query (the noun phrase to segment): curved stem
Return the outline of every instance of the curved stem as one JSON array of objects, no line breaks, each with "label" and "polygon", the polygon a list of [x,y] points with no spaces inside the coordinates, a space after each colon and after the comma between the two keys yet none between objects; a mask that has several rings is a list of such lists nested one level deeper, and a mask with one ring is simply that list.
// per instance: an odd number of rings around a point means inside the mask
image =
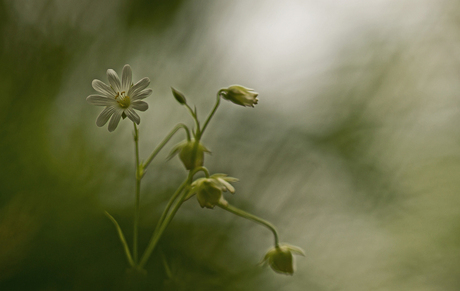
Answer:
[{"label": "curved stem", "polygon": [[201,137],[206,128],[210,121],[217,109],[220,103],[221,98],[220,94],[221,95],[222,90],[223,89],[219,90],[217,94],[217,98],[216,103],[213,109],[206,120],[200,133],[200,135],[198,139],[197,137],[198,141]]},{"label": "curved stem", "polygon": [[210,177],[209,172],[206,167],[202,166],[196,168],[191,171],[191,179],[192,179],[194,175],[200,171],[204,172],[204,173],[207,179],[208,178]]},{"label": "curved stem", "polygon": [[181,123],[178,123],[171,131],[155,149],[144,164],[143,166],[145,170],[148,166],[156,156],[167,143],[180,128],[184,129],[187,135],[187,140],[190,140],[190,133],[188,128],[185,124]]},{"label": "curved stem", "polygon": [[272,232],[274,236],[275,243],[275,247],[279,247],[279,241],[278,234],[275,227],[269,222],[256,216],[239,209],[233,206],[229,205],[224,205],[220,203],[217,206],[234,214],[250,220],[252,220],[258,223],[263,225],[272,231]]},{"label": "curved stem", "polygon": [[133,242],[133,251],[134,263],[137,263],[138,259],[138,232],[139,216],[140,196],[140,192],[141,180],[142,176],[140,175],[139,158],[139,135],[137,127],[133,121],[134,127],[134,138],[135,144],[136,166],[136,185],[135,202],[134,219]]}]

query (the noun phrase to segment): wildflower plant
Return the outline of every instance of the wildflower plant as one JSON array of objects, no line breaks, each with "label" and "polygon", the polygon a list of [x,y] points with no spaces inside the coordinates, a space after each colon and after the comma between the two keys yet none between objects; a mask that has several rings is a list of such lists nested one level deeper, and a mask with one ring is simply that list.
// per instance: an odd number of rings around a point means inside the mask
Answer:
[{"label": "wildflower plant", "polygon": [[[121,119],[127,118],[133,122],[134,130],[135,158],[136,170],[134,175],[136,188],[135,195],[132,248],[130,248],[122,230],[114,217],[107,212],[105,213],[115,226],[130,268],[138,272],[146,274],[144,268],[165,230],[184,202],[195,196],[201,207],[212,209],[218,207],[236,215],[260,224],[268,228],[274,235],[274,246],[266,254],[263,261],[270,266],[277,273],[292,275],[294,271],[292,253],[304,254],[300,248],[280,243],[276,229],[270,222],[230,205],[224,198],[224,192],[234,193],[235,189],[231,184],[239,180],[221,173],[211,175],[208,169],[204,166],[205,154],[210,152],[201,141],[204,133],[220,104],[221,98],[245,107],[253,107],[258,101],[258,94],[251,89],[236,85],[221,89],[217,92],[215,105],[202,125],[199,119],[196,108],[192,109],[183,94],[172,87],[172,96],[190,113],[195,125],[191,132],[188,126],[181,123],[177,124],[163,140],[159,143],[146,160],[141,162],[139,155],[139,131],[140,117],[135,110],[144,111],[148,110],[148,104],[142,100],[151,95],[152,91],[149,87],[150,82],[149,78],[144,78],[133,84],[132,79],[132,71],[130,65],[124,65],[121,80],[115,71],[111,69],[107,70],[108,84],[96,79],[91,84],[98,94],[87,96],[88,103],[105,107],[96,120],[96,125],[102,127],[109,121],[108,129],[111,133],[116,129]],[[168,160],[178,155],[187,172],[187,176],[170,198],[157,223],[147,247],[141,254],[138,248],[140,195],[142,178],[152,161],[180,129],[184,130],[186,139],[174,146],[169,155]],[[204,177],[194,178],[200,171]]]}]

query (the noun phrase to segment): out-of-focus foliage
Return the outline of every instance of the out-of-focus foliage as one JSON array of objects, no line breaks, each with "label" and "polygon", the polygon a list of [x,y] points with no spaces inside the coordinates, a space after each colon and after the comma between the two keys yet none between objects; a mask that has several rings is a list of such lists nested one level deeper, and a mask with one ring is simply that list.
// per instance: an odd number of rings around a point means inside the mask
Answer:
[{"label": "out-of-focus foliage", "polygon": [[[460,289],[460,178],[460,133],[458,128],[460,103],[459,6],[455,1],[331,1],[143,1],[1,0],[0,5],[0,123],[0,290],[132,290],[137,286],[139,290],[336,290],[455,291]],[[232,204],[272,221],[279,228],[281,240],[302,247],[307,257],[298,257],[295,276],[287,277],[257,266],[273,240],[268,230],[218,209],[202,209],[194,198],[186,203],[172,222],[147,268],[148,277],[136,278],[126,271],[127,264],[113,226],[102,213],[105,209],[116,217],[131,243],[134,187],[134,153],[131,124],[124,120],[113,134],[94,125],[99,109],[86,104],[85,98],[92,93],[91,81],[96,78],[104,80],[108,67],[118,71],[128,62],[138,77],[149,76],[154,93],[147,100],[151,108],[140,116],[141,156],[146,156],[178,121],[193,125],[183,106],[178,105],[169,91],[172,86],[185,94],[188,104],[195,104],[202,119],[211,109],[218,89],[239,83],[257,90],[259,103],[253,110],[223,101],[202,142],[214,153],[204,161],[212,173],[226,173],[239,179],[235,195],[224,197]],[[178,158],[166,162],[167,149],[151,165],[142,187],[141,248],[145,247],[165,203],[185,175]],[[175,137],[170,147],[184,137]]]}]

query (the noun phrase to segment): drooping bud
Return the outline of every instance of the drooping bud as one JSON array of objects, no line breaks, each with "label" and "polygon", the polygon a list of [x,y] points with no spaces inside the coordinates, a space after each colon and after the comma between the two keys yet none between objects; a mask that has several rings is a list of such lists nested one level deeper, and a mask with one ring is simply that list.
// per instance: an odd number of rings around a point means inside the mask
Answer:
[{"label": "drooping bud", "polygon": [[258,94],[257,92],[253,92],[254,90],[237,85],[233,85],[225,89],[221,89],[221,93],[223,98],[232,102],[239,105],[243,106],[254,107],[254,105],[258,103],[258,99],[257,98]]},{"label": "drooping bud", "polygon": [[227,205],[227,201],[223,197],[223,192],[229,191],[230,193],[234,193],[235,189],[229,182],[235,182],[239,180],[232,177],[228,177],[224,174],[215,174],[207,178],[200,178],[193,182],[191,186],[191,190],[187,197],[187,199],[196,194],[198,202],[202,208],[206,207],[212,209],[218,204]]},{"label": "drooping bud", "polygon": [[171,86],[172,92],[172,93],[175,98],[179,103],[183,105],[186,104],[186,99],[184,95],[183,94],[172,87]]},{"label": "drooping bud", "polygon": [[300,255],[305,256],[304,252],[301,248],[285,244],[282,244],[269,249],[264,258],[262,262],[263,264],[267,264],[276,272],[282,274],[289,275],[293,275],[294,271],[294,262],[293,253]]},{"label": "drooping bud", "polygon": [[178,154],[180,159],[184,165],[187,170],[191,170],[195,168],[203,166],[204,162],[204,153],[210,153],[210,151],[200,142],[193,139],[189,141],[186,140],[176,145],[169,154],[168,159],[169,159]]}]

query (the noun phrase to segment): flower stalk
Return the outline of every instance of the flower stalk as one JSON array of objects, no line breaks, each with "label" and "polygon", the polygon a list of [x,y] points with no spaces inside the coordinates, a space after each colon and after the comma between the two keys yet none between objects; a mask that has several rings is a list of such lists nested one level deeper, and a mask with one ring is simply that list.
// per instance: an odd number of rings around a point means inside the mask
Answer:
[{"label": "flower stalk", "polygon": [[140,198],[140,194],[141,180],[143,175],[142,171],[140,167],[139,156],[139,135],[138,128],[134,122],[134,134],[135,148],[136,170],[136,181],[135,204],[134,216],[133,237],[133,255],[134,263],[137,264],[138,258],[138,230],[139,218]]},{"label": "flower stalk", "polygon": [[199,140],[213,116],[220,104],[221,99],[221,95],[223,91],[223,89],[222,89],[218,91],[217,95],[216,102],[212,110],[207,118],[205,122],[198,138],[197,139]]},{"label": "flower stalk", "polygon": [[162,149],[169,141],[179,129],[183,128],[185,131],[187,136],[187,140],[189,141],[191,140],[189,128],[184,124],[182,123],[178,123],[173,129],[154,150],[146,161],[147,162],[143,163],[143,167],[145,170],[148,166],[157,155]]},{"label": "flower stalk", "polygon": [[275,247],[279,246],[279,240],[277,231],[274,225],[267,221],[263,219],[251,214],[237,208],[231,205],[227,204],[220,203],[216,205],[223,209],[241,217],[251,220],[264,226],[271,230],[274,236],[274,243]]},{"label": "flower stalk", "polygon": [[[204,167],[199,167],[193,170],[190,170],[187,178],[179,187],[170,199],[161,216],[153,234],[145,251],[139,263],[139,268],[143,268],[151,255],[163,233],[185,200],[189,191],[193,178],[195,174],[201,171],[209,178],[209,171]],[[182,193],[171,212],[170,209],[174,202],[181,193]]]}]

